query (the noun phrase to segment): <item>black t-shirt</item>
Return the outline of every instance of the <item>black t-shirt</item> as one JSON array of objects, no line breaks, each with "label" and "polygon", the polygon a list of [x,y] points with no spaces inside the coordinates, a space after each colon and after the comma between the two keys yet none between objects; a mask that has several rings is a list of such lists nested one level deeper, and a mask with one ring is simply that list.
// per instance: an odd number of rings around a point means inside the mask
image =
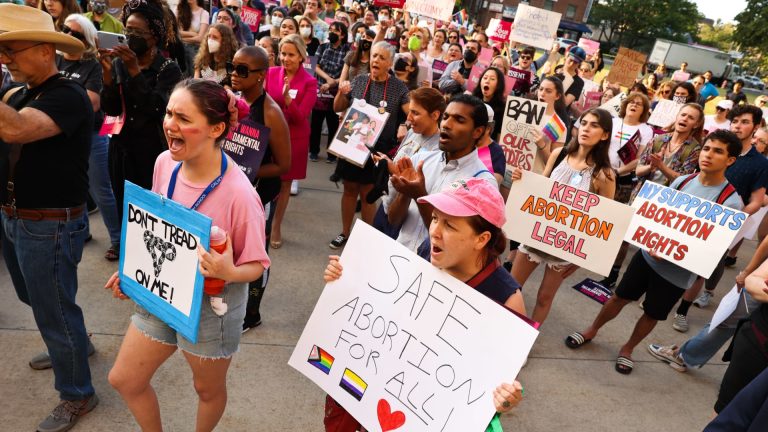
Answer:
[{"label": "black t-shirt", "polygon": [[[103,87],[103,76],[102,69],[97,59],[79,60],[72,61],[65,59],[62,55],[57,55],[57,65],[60,74],[64,77],[79,83],[86,89],[99,94]],[[99,131],[103,122],[104,116],[103,112],[100,110],[95,113],[94,131]]]},{"label": "black t-shirt", "polygon": [[733,92],[728,92],[727,95],[727,100],[729,100],[733,101],[734,105],[737,105],[743,102],[744,103],[748,103],[747,96],[741,91],[737,93]]},{"label": "black t-shirt", "polygon": [[[494,261],[471,280],[466,283],[473,287],[479,292],[500,304],[504,304],[509,298],[521,288],[520,284],[514,279],[508,271],[498,264],[498,262]],[[478,283],[477,279],[482,279]]]},{"label": "black t-shirt", "polygon": [[33,89],[22,89],[10,97],[9,105],[20,111],[24,107],[37,109],[51,118],[61,130],[61,134],[23,145],[14,175],[16,206],[20,208],[62,208],[75,207],[85,203],[88,191],[88,161],[91,144],[94,116],[91,102],[82,86],[57,74]]},{"label": "black t-shirt", "polygon": [[[574,102],[579,100],[584,86],[584,82],[582,78],[577,75],[573,77],[573,81],[569,88],[565,90],[565,95],[572,95],[575,97]],[[564,82],[565,75],[561,73],[562,74],[556,74],[555,76]]]},{"label": "black t-shirt", "polygon": [[503,150],[500,146],[496,141],[492,141],[489,145],[489,150],[494,174],[499,174],[503,176],[505,175],[506,167],[506,159]]}]

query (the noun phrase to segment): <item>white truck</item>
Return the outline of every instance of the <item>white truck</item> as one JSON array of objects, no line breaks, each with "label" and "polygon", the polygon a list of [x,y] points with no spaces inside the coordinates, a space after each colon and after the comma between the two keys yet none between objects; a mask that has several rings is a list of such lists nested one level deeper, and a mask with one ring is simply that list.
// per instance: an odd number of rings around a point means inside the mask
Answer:
[{"label": "white truck", "polygon": [[688,62],[688,71],[693,75],[702,74],[707,71],[712,71],[714,84],[719,84],[724,80],[732,82],[743,77],[740,66],[732,63],[731,56],[727,53],[714,48],[697,45],[690,45],[661,39],[657,39],[647,62],[654,64],[665,64],[669,72],[679,69],[681,63]]}]

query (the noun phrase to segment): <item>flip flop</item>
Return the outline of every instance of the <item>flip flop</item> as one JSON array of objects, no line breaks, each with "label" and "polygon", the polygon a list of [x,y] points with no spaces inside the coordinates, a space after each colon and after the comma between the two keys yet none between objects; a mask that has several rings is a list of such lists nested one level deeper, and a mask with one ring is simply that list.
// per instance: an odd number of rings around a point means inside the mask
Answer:
[{"label": "flip flop", "polygon": [[618,356],[615,366],[615,370],[621,374],[628,375],[632,373],[634,365],[634,362],[630,358],[623,356]]},{"label": "flip flop", "polygon": [[593,339],[586,339],[583,335],[578,332],[575,332],[565,338],[565,343],[568,348],[575,349],[579,348],[585,344],[589,343]]},{"label": "flip flop", "polygon": [[270,247],[273,249],[280,249],[282,245],[282,241],[270,241]]}]

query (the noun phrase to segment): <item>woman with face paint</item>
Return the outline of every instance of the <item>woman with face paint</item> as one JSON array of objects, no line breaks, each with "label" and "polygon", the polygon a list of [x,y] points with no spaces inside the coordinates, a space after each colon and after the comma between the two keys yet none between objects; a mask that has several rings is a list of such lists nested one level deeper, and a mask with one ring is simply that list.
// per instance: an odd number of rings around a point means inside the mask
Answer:
[{"label": "woman with face paint", "polygon": [[[156,159],[152,184],[152,191],[212,218],[212,224],[226,231],[225,249],[221,252],[198,249],[199,270],[204,277],[226,281],[221,297],[224,307],[214,309],[207,294],[203,295],[198,328],[198,343],[191,343],[158,317],[137,305],[108,379],[126,403],[142,431],[161,431],[162,427],[159,402],[151,383],[154,373],[179,349],[192,371],[193,383],[198,395],[195,431],[213,431],[223,415],[227,402],[227,374],[233,355],[238,350],[246,308],[248,282],[259,278],[270,264],[264,245],[265,215],[260,199],[247,177],[221,149],[220,144],[237,120],[238,112],[234,95],[216,84],[206,80],[190,79],[179,84],[170,97],[164,112],[162,128],[167,142],[165,151]],[[106,284],[116,298],[127,299],[121,290],[117,271]]]},{"label": "woman with face paint", "polygon": [[238,48],[237,42],[231,28],[223,24],[215,24],[209,28],[207,36],[203,41],[197,55],[194,60],[194,77],[213,81],[226,86],[232,86],[226,70],[226,63],[231,61]]},{"label": "woman with face paint", "polygon": [[181,71],[175,62],[164,57],[160,51],[168,31],[165,26],[167,15],[158,0],[135,0],[126,4],[123,9],[123,20],[127,37],[127,45],[117,45],[112,50],[99,49],[104,85],[101,94],[101,107],[107,115],[124,118],[124,124],[119,134],[113,134],[110,140],[109,157],[110,176],[119,214],[122,219],[124,181],[128,180],[148,190],[152,185],[152,174],[156,157],[167,147],[161,128],[163,116],[171,90],[181,80]]}]

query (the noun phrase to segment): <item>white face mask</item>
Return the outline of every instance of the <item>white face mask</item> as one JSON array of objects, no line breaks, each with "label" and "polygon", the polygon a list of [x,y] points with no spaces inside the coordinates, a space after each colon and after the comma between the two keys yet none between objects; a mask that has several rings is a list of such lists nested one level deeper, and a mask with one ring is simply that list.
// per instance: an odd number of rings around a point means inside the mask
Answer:
[{"label": "white face mask", "polygon": [[214,39],[209,38],[207,41],[208,45],[208,49],[210,53],[215,53],[219,50],[221,45],[219,41]]},{"label": "white face mask", "polygon": [[378,20],[379,22],[383,22],[389,20],[389,16],[388,15],[380,14],[378,16]]},{"label": "white face mask", "polygon": [[271,22],[273,26],[278,27],[281,25],[283,18],[279,16],[272,16]]},{"label": "white face mask", "polygon": [[311,35],[311,31],[312,29],[305,27],[301,28],[300,29],[300,33],[302,37],[308,37]]}]

